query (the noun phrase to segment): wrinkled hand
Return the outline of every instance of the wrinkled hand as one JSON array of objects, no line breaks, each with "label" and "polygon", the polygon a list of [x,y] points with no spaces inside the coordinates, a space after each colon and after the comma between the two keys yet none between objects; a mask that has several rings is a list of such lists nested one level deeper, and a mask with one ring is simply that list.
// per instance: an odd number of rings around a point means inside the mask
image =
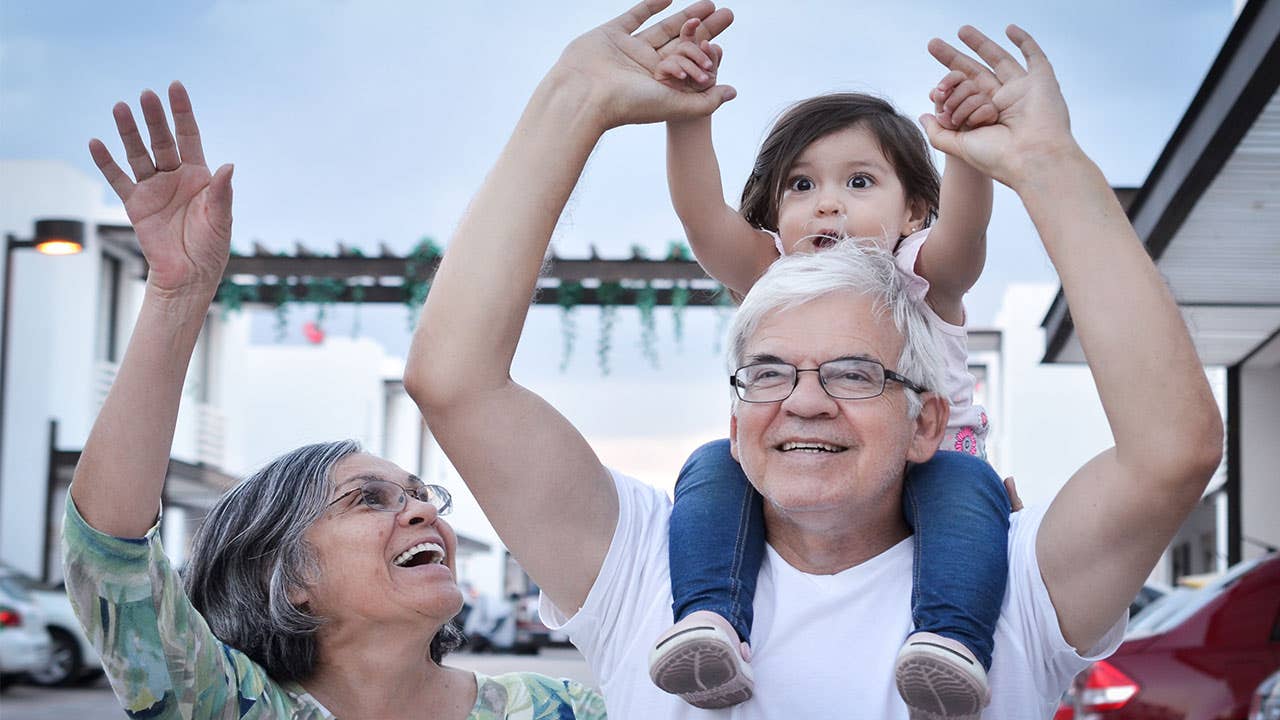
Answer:
[{"label": "wrinkled hand", "polygon": [[[715,87],[719,67],[723,56],[723,49],[706,39],[708,35],[699,19],[691,18],[682,25],[679,37],[659,49],[660,60],[658,64],[656,78],[673,89],[689,92],[702,92]],[[726,8],[721,12],[729,12]]]},{"label": "wrinkled hand", "polygon": [[1003,484],[1011,504],[1011,512],[1017,512],[1025,508],[1022,500],[1021,500],[1017,490],[1014,478],[1011,476],[1003,479]]},{"label": "wrinkled hand", "polygon": [[232,218],[232,165],[223,165],[212,175],[205,161],[199,132],[187,91],[176,81],[168,89],[177,140],[176,144],[159,97],[149,89],[141,94],[140,102],[151,141],[151,152],[145,146],[129,106],[121,101],[112,110],[135,180],[131,179],[116,163],[100,139],[90,140],[90,154],[110,185],[123,202],[149,266],[148,285],[167,295],[208,294],[218,285],[229,255]]},{"label": "wrinkled hand", "polygon": [[1065,153],[1079,150],[1070,132],[1068,111],[1050,63],[1031,35],[1011,24],[1005,32],[1019,48],[1026,61],[1026,68],[996,43],[970,25],[959,30],[959,38],[981,57],[985,65],[960,52],[940,39],[930,40],[929,51],[939,62],[953,71],[958,71],[980,91],[989,95],[999,115],[994,124],[976,128],[948,129],[934,115],[925,115],[921,119],[931,144],[940,151],[964,160],[980,171],[1017,190],[1026,169],[1031,163],[1052,162]]},{"label": "wrinkled hand", "polygon": [[566,48],[552,73],[586,89],[590,111],[594,112],[601,128],[606,129],[625,124],[639,124],[706,116],[735,95],[735,91],[728,86],[716,85],[700,92],[690,92],[668,86],[658,79],[664,48],[670,56],[686,22],[693,18],[700,21],[698,32],[709,42],[732,23],[732,13],[726,9],[717,10],[711,0],[700,0],[643,31],[637,31],[646,21],[669,4],[671,0],[645,0],[624,14],[576,39]]},{"label": "wrinkled hand", "polygon": [[935,107],[934,114],[941,126],[949,130],[972,129],[995,123],[1000,113],[992,101],[990,94],[999,88],[982,88],[977,81],[969,79],[962,71],[951,71],[940,80],[938,85],[930,93],[930,100],[934,102]]}]

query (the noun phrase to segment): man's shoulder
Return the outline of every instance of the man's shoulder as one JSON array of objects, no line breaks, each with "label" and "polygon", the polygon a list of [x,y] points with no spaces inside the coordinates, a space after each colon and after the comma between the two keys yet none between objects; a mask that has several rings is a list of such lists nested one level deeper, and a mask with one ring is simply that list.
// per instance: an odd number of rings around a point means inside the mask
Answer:
[{"label": "man's shoulder", "polygon": [[632,512],[669,515],[672,507],[672,501],[664,491],[641,481],[616,469],[609,467],[607,469],[613,479],[618,493],[620,513]]}]

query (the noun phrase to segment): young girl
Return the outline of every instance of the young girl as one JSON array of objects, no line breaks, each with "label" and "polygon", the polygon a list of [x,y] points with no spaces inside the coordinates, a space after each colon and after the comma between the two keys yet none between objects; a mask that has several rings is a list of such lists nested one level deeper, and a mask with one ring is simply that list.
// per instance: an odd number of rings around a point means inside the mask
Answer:
[{"label": "young girl", "polygon": [[[947,397],[951,412],[947,435],[933,460],[909,469],[903,491],[903,514],[915,533],[915,575],[911,603],[916,632],[906,639],[895,668],[899,692],[915,717],[974,717],[988,702],[986,670],[990,668],[995,623],[1005,591],[1010,503],[1004,487],[985,460],[986,414],[972,402],[974,380],[968,372],[963,296],[979,277],[985,260],[985,231],[991,209],[992,181],[960,160],[949,157],[940,183],[921,130],[884,100],[858,93],[839,93],[804,100],[785,112],[764,141],[736,212],[724,203],[708,118],[668,124],[668,175],[672,200],[700,264],[733,292],[744,295],[778,254],[819,251],[849,236],[893,252],[912,298],[924,304],[935,330],[946,340],[946,387],[930,389]],[[727,707],[752,697],[749,646],[755,581],[765,550],[761,501],[730,454],[728,441],[717,441],[696,450],[680,472],[670,527],[670,561],[675,625],[658,639],[650,657],[650,675],[658,686],[700,707]],[[697,20],[683,27],[681,48],[663,59],[655,74],[667,84],[697,90],[713,85],[722,51],[697,37]],[[991,123],[998,115],[989,98],[951,72],[931,94],[939,120],[952,129]]]}]

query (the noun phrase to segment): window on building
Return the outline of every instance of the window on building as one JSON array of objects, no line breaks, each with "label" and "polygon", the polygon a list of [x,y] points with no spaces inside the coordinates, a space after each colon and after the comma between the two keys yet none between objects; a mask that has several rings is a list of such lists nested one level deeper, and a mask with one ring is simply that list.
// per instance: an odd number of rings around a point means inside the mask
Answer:
[{"label": "window on building", "polygon": [[97,335],[95,346],[95,358],[115,363],[119,361],[118,324],[122,269],[122,264],[120,259],[110,254],[104,253],[100,264],[96,327]]}]

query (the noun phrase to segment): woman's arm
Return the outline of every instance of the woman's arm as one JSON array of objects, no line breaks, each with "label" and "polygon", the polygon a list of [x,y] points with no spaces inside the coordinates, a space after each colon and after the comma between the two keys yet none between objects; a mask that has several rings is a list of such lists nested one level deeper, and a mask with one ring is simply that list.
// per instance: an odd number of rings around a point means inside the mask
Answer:
[{"label": "woman's arm", "polygon": [[730,88],[714,87],[702,93],[681,93],[654,79],[660,48],[679,36],[681,25],[692,16],[702,19],[714,36],[730,19],[703,0],[639,33],[638,28],[667,4],[667,0],[647,0],[616,19],[574,40],[536,89],[503,152],[470,205],[447,249],[415,333],[404,382],[443,448],[508,546],[558,607],[579,608],[598,573],[617,521],[617,499],[613,482],[582,436],[556,409],[509,378],[510,366],[553,228],[591,152],[603,132],[618,125],[706,115],[732,95]]},{"label": "woman's arm", "polygon": [[167,469],[182,388],[191,355],[228,259],[231,228],[232,166],[224,165],[211,175],[204,158],[198,127],[185,88],[175,81],[169,88],[176,143],[158,96],[149,90],[141,95],[141,105],[151,141],[151,152],[145,146],[128,105],[119,102],[112,111],[136,182],[117,165],[101,140],[90,141],[91,156],[124,204],[149,267],[142,308],[114,382],[91,431],[75,473],[70,493],[85,520],[93,527],[115,537],[141,537],[155,522]]}]

